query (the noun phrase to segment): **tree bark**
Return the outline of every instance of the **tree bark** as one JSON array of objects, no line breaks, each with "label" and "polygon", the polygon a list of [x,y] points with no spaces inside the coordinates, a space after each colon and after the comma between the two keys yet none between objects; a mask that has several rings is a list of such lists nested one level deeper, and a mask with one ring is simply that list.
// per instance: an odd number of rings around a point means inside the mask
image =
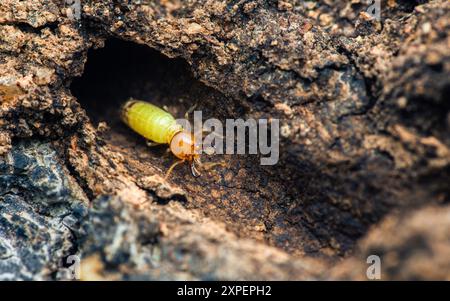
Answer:
[{"label": "tree bark", "polygon": [[[80,254],[83,279],[125,279],[126,275],[143,279],[365,279],[366,257],[376,252],[389,267],[382,279],[448,279],[449,262],[450,188],[450,107],[447,95],[450,90],[450,5],[448,1],[382,1],[379,21],[368,13],[366,1],[219,1],[215,0],[134,2],[130,1],[82,1],[81,11],[58,0],[45,2],[5,0],[0,4],[0,149],[1,154],[0,249],[15,256],[0,256],[0,276],[11,271],[14,279],[46,279],[67,277],[61,263],[65,255]],[[129,97],[140,98],[165,107],[178,118],[195,103],[205,118],[256,118],[278,118],[281,126],[280,162],[273,166],[260,166],[259,156],[212,156],[205,160],[227,163],[194,179],[186,166],[177,169],[169,180],[162,178],[174,159],[163,148],[149,149],[144,140],[121,124],[117,109]],[[32,264],[24,260],[35,241],[22,239],[12,232],[18,229],[33,238],[39,227],[54,235],[50,241],[38,236],[40,254]],[[434,250],[432,257],[401,256],[425,250]],[[432,268],[422,273],[418,272],[425,263],[432,262]],[[8,219],[27,212],[28,220]]]}]

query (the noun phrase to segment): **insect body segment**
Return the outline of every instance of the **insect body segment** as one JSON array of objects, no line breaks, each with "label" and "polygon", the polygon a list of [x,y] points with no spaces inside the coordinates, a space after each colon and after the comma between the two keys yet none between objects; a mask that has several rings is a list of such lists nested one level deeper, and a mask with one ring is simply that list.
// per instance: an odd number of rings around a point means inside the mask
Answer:
[{"label": "insect body segment", "polygon": [[171,114],[156,106],[150,103],[131,99],[123,106],[122,113],[122,119],[129,127],[139,134],[148,139],[157,143],[165,143],[169,144],[176,133],[180,132],[184,129],[180,125],[176,123],[175,119]]},{"label": "insect body segment", "polygon": [[126,102],[121,111],[122,119],[129,127],[142,136],[154,142],[161,144],[169,144],[170,150],[180,161],[172,165],[168,172],[167,177],[176,165],[187,160],[190,164],[192,173],[195,177],[200,175],[195,167],[195,163],[200,164],[199,155],[195,151],[196,149],[194,137],[191,133],[183,129],[181,125],[177,124],[175,119],[171,114],[156,106],[150,103],[137,100],[131,99]]}]

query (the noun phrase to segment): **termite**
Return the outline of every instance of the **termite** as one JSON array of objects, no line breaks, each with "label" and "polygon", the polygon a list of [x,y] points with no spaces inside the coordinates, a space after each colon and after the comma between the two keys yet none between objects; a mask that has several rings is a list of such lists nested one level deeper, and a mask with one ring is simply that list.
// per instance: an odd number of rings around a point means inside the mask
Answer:
[{"label": "termite", "polygon": [[193,134],[185,129],[177,123],[174,117],[168,112],[148,102],[134,99],[130,99],[122,106],[121,113],[121,117],[124,123],[140,135],[147,139],[147,144],[150,146],[161,144],[168,144],[170,150],[179,160],[170,167],[166,174],[166,180],[174,168],[174,167],[183,162],[189,162],[191,172],[194,177],[200,176],[195,164],[201,165],[200,158]]}]

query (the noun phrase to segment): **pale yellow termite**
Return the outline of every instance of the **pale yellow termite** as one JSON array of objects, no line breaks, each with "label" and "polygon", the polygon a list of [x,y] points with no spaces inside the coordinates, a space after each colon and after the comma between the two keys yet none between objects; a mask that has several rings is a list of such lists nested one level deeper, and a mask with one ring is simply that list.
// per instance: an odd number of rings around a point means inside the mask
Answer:
[{"label": "pale yellow termite", "polygon": [[123,106],[121,110],[121,118],[131,129],[147,139],[157,144],[168,144],[171,152],[180,160],[174,163],[169,169],[166,175],[167,178],[175,166],[186,161],[189,162],[192,175],[196,177],[200,175],[194,163],[200,164],[199,154],[195,152],[197,150],[193,134],[186,130],[176,122],[175,118],[168,112],[148,102],[133,99],[129,99]]}]

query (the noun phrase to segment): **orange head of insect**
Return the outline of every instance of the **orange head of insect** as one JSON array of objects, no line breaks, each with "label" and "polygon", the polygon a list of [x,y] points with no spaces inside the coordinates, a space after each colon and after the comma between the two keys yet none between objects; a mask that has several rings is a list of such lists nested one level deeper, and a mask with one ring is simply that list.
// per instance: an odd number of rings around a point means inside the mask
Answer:
[{"label": "orange head of insect", "polygon": [[199,157],[200,159],[200,154],[197,152],[199,148],[195,142],[194,135],[189,132],[185,130],[183,130],[176,133],[172,138],[170,144],[170,149],[173,154],[180,159],[184,161],[188,161],[190,165],[192,175],[196,177],[200,176],[200,174],[196,168],[195,163],[199,164],[200,162]]}]

